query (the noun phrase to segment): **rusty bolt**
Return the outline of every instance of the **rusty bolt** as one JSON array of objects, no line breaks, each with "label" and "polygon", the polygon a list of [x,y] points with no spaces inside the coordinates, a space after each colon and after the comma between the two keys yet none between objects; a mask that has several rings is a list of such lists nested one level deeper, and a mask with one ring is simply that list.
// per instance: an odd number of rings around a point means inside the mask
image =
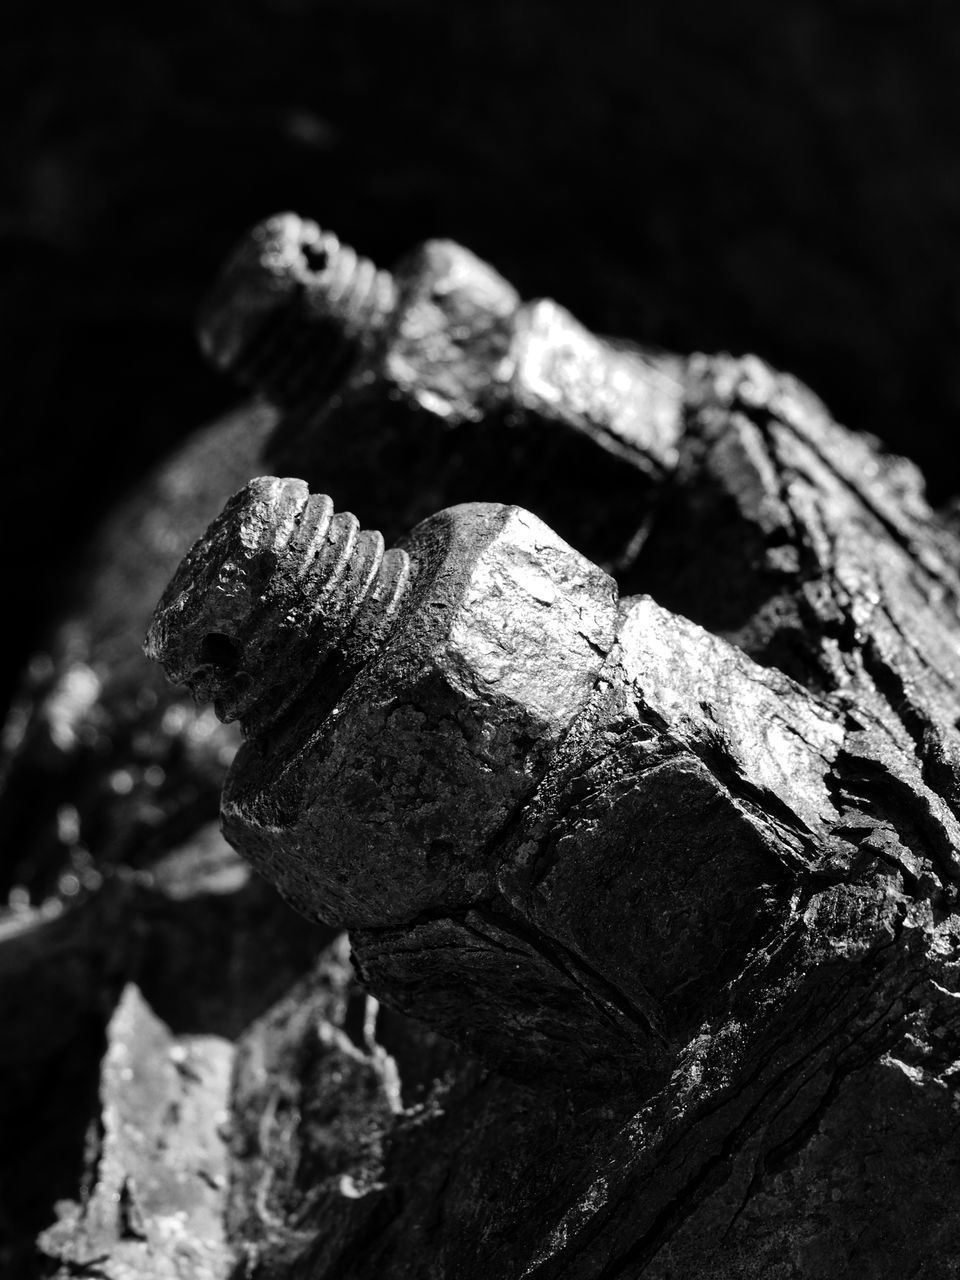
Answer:
[{"label": "rusty bolt", "polygon": [[[284,414],[266,455],[270,466],[322,486],[393,540],[435,509],[465,501],[497,499],[528,507],[596,561],[615,568],[636,552],[650,493],[674,467],[682,422],[682,363],[679,358],[596,337],[550,299],[523,303],[515,289],[492,268],[450,240],[427,241],[400,262],[392,274],[375,269],[314,223],[286,213],[254,227],[229,261],[200,318],[202,344],[214,363],[278,405]],[[377,508],[368,510],[370,475],[378,473]]]},{"label": "rusty bolt", "polygon": [[403,550],[384,551],[383,539],[378,532],[361,531],[351,513],[335,513],[329,497],[309,494],[304,481],[263,478],[251,481],[233,499],[185,559],[163,597],[149,634],[148,655],[161,658],[172,681],[187,685],[198,701],[213,701],[218,717],[227,722],[238,720],[247,734],[261,733],[273,725],[301,691],[293,674],[298,671],[312,682],[327,662],[333,681],[392,620],[409,576],[409,559]]},{"label": "rusty bolt", "polygon": [[[443,511],[418,526],[400,548],[382,554],[376,535],[357,533],[346,561],[330,503],[295,480],[259,479],[237,494],[182,565],[158,607],[148,637],[148,652],[225,716],[239,716],[248,739],[230,771],[221,808],[227,837],[303,913],[349,925],[358,967],[375,994],[516,1074],[566,1078],[608,1089],[663,1076],[675,1047],[695,1033],[750,945],[775,934],[835,815],[825,778],[843,739],[835,714],[776,672],[761,672],[744,654],[643,598],[617,606],[614,582],[533,516],[514,507],[478,503]],[[769,813],[756,797],[777,796]]]},{"label": "rusty bolt", "polygon": [[290,410],[329,391],[392,310],[395,302],[392,278],[318,226],[287,212],[258,224],[235,250],[203,307],[198,326],[202,350],[218,368],[230,372],[243,386],[259,391],[279,407]]}]

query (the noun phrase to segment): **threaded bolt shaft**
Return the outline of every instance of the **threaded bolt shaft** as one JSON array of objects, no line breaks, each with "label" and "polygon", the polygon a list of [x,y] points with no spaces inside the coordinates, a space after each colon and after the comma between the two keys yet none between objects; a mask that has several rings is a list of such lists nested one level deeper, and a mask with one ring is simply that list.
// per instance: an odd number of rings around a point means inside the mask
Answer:
[{"label": "threaded bolt shaft", "polygon": [[201,309],[198,325],[201,347],[213,364],[232,375],[243,387],[260,393],[283,411],[310,410],[340,382],[395,306],[394,279],[313,222],[287,212],[261,222],[241,241]]},{"label": "threaded bolt shaft", "polygon": [[335,694],[379,648],[394,624],[411,571],[406,551],[385,548],[380,532],[362,530],[352,513],[336,513],[328,496],[310,494],[304,481],[261,476],[235,495],[181,564],[157,608],[147,636],[146,652],[162,664],[171,680],[188,685],[197,701],[212,701],[221,720],[238,719],[247,733],[260,733],[274,725],[308,687],[322,689],[318,701]]}]

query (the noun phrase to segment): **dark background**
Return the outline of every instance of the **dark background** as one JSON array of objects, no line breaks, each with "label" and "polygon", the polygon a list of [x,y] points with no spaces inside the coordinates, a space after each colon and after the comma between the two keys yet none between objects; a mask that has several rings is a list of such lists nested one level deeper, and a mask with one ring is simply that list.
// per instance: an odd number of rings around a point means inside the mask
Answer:
[{"label": "dark background", "polygon": [[527,295],[552,294],[597,328],[675,347],[756,351],[807,379],[847,424],[876,432],[925,466],[938,501],[959,487],[951,455],[960,407],[960,17],[952,0],[754,0],[712,5],[680,0],[575,5],[557,0],[338,0],[60,4],[7,0],[0,57],[3,135],[0,271],[4,436],[2,700],[18,664],[57,602],[70,556],[108,502],[174,442],[233,401],[233,391],[204,368],[191,337],[194,308],[227,248],[247,224],[284,207],[307,213],[383,264],[429,234],[455,237],[495,263]]}]

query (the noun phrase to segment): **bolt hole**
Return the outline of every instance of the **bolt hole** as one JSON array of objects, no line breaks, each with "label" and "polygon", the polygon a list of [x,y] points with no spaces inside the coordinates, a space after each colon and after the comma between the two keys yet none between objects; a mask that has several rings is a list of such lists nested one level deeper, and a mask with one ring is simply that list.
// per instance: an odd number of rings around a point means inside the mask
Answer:
[{"label": "bolt hole", "polygon": [[230,673],[235,672],[239,664],[239,650],[234,641],[228,636],[222,633],[210,633],[202,640],[199,650],[199,660],[202,665],[211,666],[224,673]]},{"label": "bolt hole", "polygon": [[308,269],[315,274],[320,274],[327,268],[329,261],[329,254],[323,246],[315,243],[308,243],[301,246],[303,257]]}]

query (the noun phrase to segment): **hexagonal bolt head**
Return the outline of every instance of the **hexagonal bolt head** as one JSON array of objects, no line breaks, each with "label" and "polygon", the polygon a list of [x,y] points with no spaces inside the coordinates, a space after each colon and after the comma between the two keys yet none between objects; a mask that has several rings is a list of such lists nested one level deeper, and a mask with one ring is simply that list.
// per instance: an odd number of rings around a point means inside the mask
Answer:
[{"label": "hexagonal bolt head", "polygon": [[[357,965],[376,994],[516,1074],[575,1079],[582,1087],[610,1089],[663,1075],[675,1046],[699,1026],[748,947],[780,918],[812,839],[833,812],[824,776],[843,739],[830,713],[786,679],[755,667],[742,653],[642,598],[618,610],[614,582],[526,511],[487,503],[456,507],[429,518],[391,553],[295,480],[259,479],[236,496],[180,568],[152,623],[147,650],[201,697],[214,697],[221,715],[238,715],[250,739],[232,766],[221,805],[226,836],[300,911],[350,926]],[[776,795],[772,818],[749,796]]]}]

